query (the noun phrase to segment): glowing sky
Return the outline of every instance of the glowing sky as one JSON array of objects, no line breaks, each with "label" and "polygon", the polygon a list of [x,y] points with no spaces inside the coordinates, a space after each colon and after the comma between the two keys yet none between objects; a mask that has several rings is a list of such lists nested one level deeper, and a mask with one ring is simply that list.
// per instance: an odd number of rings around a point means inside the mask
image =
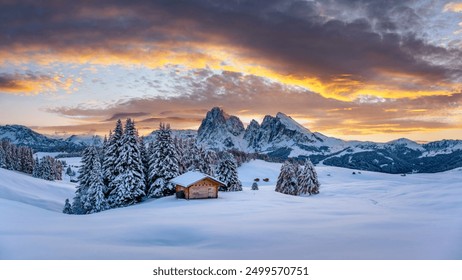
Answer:
[{"label": "glowing sky", "polygon": [[427,0],[340,0],[310,1],[306,0],[224,1],[195,0],[175,1],[168,0],[36,1],[0,0],[0,124],[22,124],[48,134],[94,133],[106,134],[117,118],[134,117],[142,134],[155,130],[161,121],[170,123],[173,128],[197,128],[206,112],[215,105],[247,122],[254,118],[260,121],[264,115],[284,112],[314,131],[346,139],[385,141],[402,137],[423,141],[462,137],[462,2]]}]

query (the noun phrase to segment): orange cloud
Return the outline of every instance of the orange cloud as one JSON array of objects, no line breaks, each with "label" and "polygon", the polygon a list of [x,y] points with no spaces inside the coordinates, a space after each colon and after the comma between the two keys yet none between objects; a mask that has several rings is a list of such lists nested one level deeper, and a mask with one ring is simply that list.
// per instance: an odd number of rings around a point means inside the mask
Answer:
[{"label": "orange cloud", "polygon": [[451,2],[447,4],[446,4],[443,9],[444,12],[449,12],[447,11],[454,12],[462,12],[462,2]]},{"label": "orange cloud", "polygon": [[49,93],[56,92],[59,90],[63,90],[69,93],[76,90],[76,83],[80,83],[80,79],[73,80],[72,78],[66,78],[61,75],[49,76],[44,75],[40,76],[30,74],[24,75],[14,74],[16,75],[6,75],[0,76],[0,93],[11,94],[16,94],[35,95],[45,93]]}]

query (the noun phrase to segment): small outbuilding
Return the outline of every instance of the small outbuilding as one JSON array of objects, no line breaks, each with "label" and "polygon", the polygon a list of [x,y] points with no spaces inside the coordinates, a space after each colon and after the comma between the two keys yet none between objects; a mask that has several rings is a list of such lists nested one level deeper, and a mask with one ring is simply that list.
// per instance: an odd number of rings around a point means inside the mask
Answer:
[{"label": "small outbuilding", "polygon": [[220,186],[225,186],[225,184],[217,179],[213,177],[203,173],[196,171],[189,171],[177,177],[173,178],[170,182],[175,183],[176,196],[177,198],[192,199],[197,199],[218,198],[218,190]]}]

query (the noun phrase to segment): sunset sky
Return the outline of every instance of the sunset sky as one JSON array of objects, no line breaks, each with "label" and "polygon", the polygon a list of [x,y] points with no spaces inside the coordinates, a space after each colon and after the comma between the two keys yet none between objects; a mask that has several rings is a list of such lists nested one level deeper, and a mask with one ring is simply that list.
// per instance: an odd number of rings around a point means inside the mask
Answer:
[{"label": "sunset sky", "polygon": [[118,118],[134,118],[142,135],[158,127],[159,122],[169,122],[174,129],[197,128],[208,110],[217,105],[247,123],[253,118],[261,122],[264,115],[284,112],[311,130],[344,139],[384,141],[405,137],[418,141],[429,141],[443,139],[462,139],[462,2],[427,0],[332,0],[319,1],[299,0],[183,0],[158,0],[43,1],[0,0],[0,124],[22,124],[46,134],[106,134]]}]

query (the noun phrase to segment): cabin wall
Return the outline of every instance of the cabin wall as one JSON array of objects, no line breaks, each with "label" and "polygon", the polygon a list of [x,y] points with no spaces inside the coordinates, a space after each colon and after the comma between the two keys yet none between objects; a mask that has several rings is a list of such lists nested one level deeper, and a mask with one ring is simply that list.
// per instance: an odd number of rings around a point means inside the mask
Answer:
[{"label": "cabin wall", "polygon": [[213,180],[207,178],[194,184],[187,188],[180,185],[176,185],[175,189],[177,198],[192,199],[197,199],[218,198],[218,191],[220,184]]},{"label": "cabin wall", "polygon": [[208,179],[204,179],[192,185],[188,188],[188,194],[187,199],[192,199],[211,198],[217,198],[218,196],[218,189],[219,185],[214,181]]}]

